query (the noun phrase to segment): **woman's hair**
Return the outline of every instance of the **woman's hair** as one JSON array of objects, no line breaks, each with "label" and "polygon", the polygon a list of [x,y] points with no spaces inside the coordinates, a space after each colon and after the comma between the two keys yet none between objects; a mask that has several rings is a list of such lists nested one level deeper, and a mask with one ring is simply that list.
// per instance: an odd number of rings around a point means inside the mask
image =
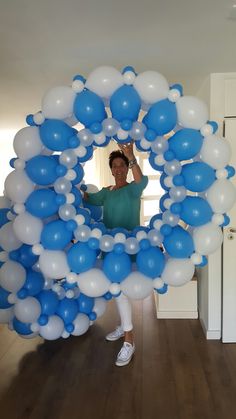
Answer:
[{"label": "woman's hair", "polygon": [[123,152],[124,151],[118,150],[114,150],[116,151],[111,152],[109,156],[109,164],[110,168],[112,168],[112,164],[114,159],[119,158],[121,158],[125,163],[128,168],[129,166],[129,161],[128,159]]}]

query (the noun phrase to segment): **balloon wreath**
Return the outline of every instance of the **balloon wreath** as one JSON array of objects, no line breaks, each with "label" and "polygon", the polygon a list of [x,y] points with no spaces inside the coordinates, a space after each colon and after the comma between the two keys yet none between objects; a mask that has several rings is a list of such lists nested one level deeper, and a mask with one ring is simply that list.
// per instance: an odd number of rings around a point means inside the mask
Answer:
[{"label": "balloon wreath", "polygon": [[[137,75],[132,67],[125,67],[122,73],[112,67],[103,66],[94,70],[86,80],[80,75],[74,77],[72,85],[55,87],[48,91],[43,98],[41,111],[26,118],[27,125],[17,133],[14,140],[14,149],[17,157],[9,161],[14,170],[6,177],[4,197],[0,198],[0,247],[0,322],[5,322],[20,335],[29,338],[39,335],[50,340],[85,333],[91,322],[104,313],[107,300],[118,295],[122,292],[132,299],[143,299],[155,289],[158,293],[166,293],[168,285],[179,286],[191,280],[196,266],[204,266],[207,262],[206,256],[214,252],[222,243],[222,227],[230,222],[226,213],[234,204],[236,192],[229,178],[235,174],[234,168],[228,165],[230,158],[230,144],[216,135],[217,123],[208,120],[207,106],[197,98],[183,95],[182,88],[179,84],[169,86],[167,80],[160,74],[154,71],[146,71]],[[161,173],[160,182],[165,193],[160,200],[160,212],[153,215],[147,228],[140,226],[131,232],[120,228],[107,230],[101,220],[101,208],[89,206],[83,202],[83,195],[81,191],[85,189],[83,164],[92,158],[95,147],[105,147],[113,137],[118,142],[126,142],[133,139],[138,150],[148,153],[150,166]],[[79,122],[83,127],[79,131],[75,127]],[[136,255],[136,263],[132,263],[131,255]],[[102,251],[106,257],[98,258]]]}]

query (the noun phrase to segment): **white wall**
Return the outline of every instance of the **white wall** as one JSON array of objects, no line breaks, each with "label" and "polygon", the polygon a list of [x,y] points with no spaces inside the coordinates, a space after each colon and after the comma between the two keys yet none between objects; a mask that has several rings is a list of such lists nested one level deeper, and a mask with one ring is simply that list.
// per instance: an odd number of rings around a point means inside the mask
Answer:
[{"label": "white wall", "polygon": [[16,132],[17,132],[16,128],[15,130],[8,129],[10,130],[0,130],[0,195],[4,194],[3,193],[4,187],[4,183],[5,179],[7,176],[13,169],[10,167],[9,162],[12,157],[16,157],[13,148],[13,140]]}]

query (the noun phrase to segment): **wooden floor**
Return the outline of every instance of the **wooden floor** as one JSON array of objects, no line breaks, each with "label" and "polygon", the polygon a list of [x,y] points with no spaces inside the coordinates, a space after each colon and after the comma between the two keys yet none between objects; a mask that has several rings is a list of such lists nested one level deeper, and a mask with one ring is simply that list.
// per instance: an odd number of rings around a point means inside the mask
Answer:
[{"label": "wooden floor", "polygon": [[236,419],[236,344],[223,344],[218,341],[206,341],[203,334],[198,320],[156,320],[153,298],[151,297],[144,301],[134,303],[136,340],[136,354],[131,364],[120,369],[114,365],[114,360],[122,342],[104,342],[104,335],[116,324],[117,316],[114,303],[109,303],[106,314],[94,324],[85,336],[53,341],[43,341],[40,337],[28,340],[19,337],[4,326],[0,326],[0,419],[7,419],[116,419],[226,419]]}]

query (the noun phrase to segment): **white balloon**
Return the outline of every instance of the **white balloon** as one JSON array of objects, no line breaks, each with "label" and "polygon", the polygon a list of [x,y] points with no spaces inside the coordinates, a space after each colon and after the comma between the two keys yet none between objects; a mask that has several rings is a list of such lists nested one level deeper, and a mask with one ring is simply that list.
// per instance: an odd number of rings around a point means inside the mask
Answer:
[{"label": "white balloon", "polygon": [[43,227],[43,223],[41,219],[38,218],[33,216],[29,213],[28,212],[24,212],[16,217],[13,223],[13,228],[16,235],[18,239],[27,244],[32,245],[33,245],[40,242],[40,238]]},{"label": "white balloon", "polygon": [[14,261],[9,260],[3,264],[0,270],[0,286],[4,288],[6,290],[13,293],[17,293],[24,284],[26,277],[26,272],[23,266],[20,264]]},{"label": "white balloon", "polygon": [[132,271],[121,284],[121,289],[124,294],[128,297],[135,300],[142,299],[146,298],[152,291],[153,289],[153,285],[152,280],[148,277],[139,272],[135,271]]},{"label": "white balloon", "polygon": [[200,129],[208,120],[208,110],[206,104],[199,99],[195,97],[189,96],[183,96],[177,101],[176,105],[179,124],[186,128]]},{"label": "white balloon", "polygon": [[42,111],[45,117],[48,118],[64,119],[71,116],[73,113],[73,107],[76,94],[71,87],[65,86],[59,86],[51,89],[47,92],[43,98],[42,103]]},{"label": "white balloon", "polygon": [[89,193],[95,193],[99,191],[98,187],[96,185],[90,184],[86,184],[87,187],[86,192]]},{"label": "white balloon", "polygon": [[166,162],[164,166],[164,170],[166,174],[170,176],[174,176],[180,174],[182,169],[181,163],[176,159],[172,159],[174,160],[168,161]]},{"label": "white balloon", "polygon": [[168,210],[164,212],[162,216],[162,220],[164,224],[168,224],[173,227],[177,225],[179,221],[179,215],[175,214],[174,214],[170,211]]},{"label": "white balloon", "polygon": [[97,318],[101,317],[105,312],[106,311],[107,303],[105,299],[106,298],[101,297],[97,297],[96,299],[95,297],[95,304],[94,302],[93,312],[95,312],[97,316]]},{"label": "white balloon", "polygon": [[109,252],[112,251],[114,244],[114,238],[108,234],[104,234],[100,239],[100,249],[105,252]]},{"label": "white balloon", "polygon": [[106,118],[108,119],[104,119],[102,123],[103,131],[106,136],[111,137],[116,134],[120,126],[119,122],[113,118]]},{"label": "white balloon", "polygon": [[14,316],[13,309],[13,307],[10,307],[6,309],[0,309],[0,324],[5,324],[11,321]]},{"label": "white balloon", "polygon": [[18,249],[22,244],[22,243],[16,236],[13,229],[13,224],[14,223],[10,222],[2,226],[0,230],[0,247],[6,251],[8,252]]},{"label": "white balloon", "polygon": [[226,140],[218,137],[214,135],[210,135],[204,139],[203,145],[201,149],[200,154],[201,160],[205,162],[211,166],[215,169],[221,169],[225,167],[229,162],[231,154],[231,148],[230,143]]},{"label": "white balloon", "polygon": [[11,199],[13,201],[17,203],[24,203],[28,197],[34,189],[34,184],[28,177],[25,171],[23,170],[13,170],[7,177],[4,185],[7,197]]},{"label": "white balloon", "polygon": [[153,287],[158,290],[162,288],[163,288],[164,284],[164,281],[159,277],[158,277],[154,279],[153,282]]},{"label": "white balloon", "polygon": [[78,276],[78,285],[81,291],[81,292],[90,297],[99,297],[103,295],[108,291],[110,286],[110,282],[102,271],[96,268],[94,268],[82,273]]},{"label": "white balloon", "polygon": [[24,299],[21,299],[17,301],[14,307],[14,313],[18,320],[24,323],[31,323],[36,322],[39,317],[41,313],[41,306],[39,302],[36,298],[30,296]]},{"label": "white balloon", "polygon": [[151,143],[151,148],[154,153],[159,154],[163,154],[168,148],[168,141],[166,141],[163,137],[159,136],[152,142]]},{"label": "white balloon", "polygon": [[233,206],[236,200],[236,189],[234,185],[232,184],[230,180],[224,179],[220,179],[215,181],[212,185],[207,191],[207,200],[215,213],[221,213],[221,214],[225,213],[230,210]]},{"label": "white balloon", "polygon": [[26,161],[39,154],[40,154],[43,148],[43,144],[41,141],[39,132],[39,128],[34,126],[29,126],[31,127],[25,127],[16,133],[13,144],[14,150],[17,156],[21,159]]},{"label": "white balloon", "polygon": [[88,316],[86,314],[82,313],[78,313],[78,314],[74,320],[73,322],[74,328],[73,332],[71,334],[75,336],[79,336],[82,335],[87,332],[88,329],[90,325],[90,321]]},{"label": "white balloon", "polygon": [[208,255],[215,252],[221,245],[223,240],[223,235],[220,227],[215,224],[210,222],[200,227],[194,229],[193,234],[193,239],[196,253],[198,253],[202,255]]},{"label": "white balloon", "polygon": [[155,229],[150,229],[152,230],[149,230],[147,237],[149,240],[152,246],[159,246],[163,241],[163,236],[159,231]]},{"label": "white balloon", "polygon": [[74,218],[76,215],[76,209],[73,205],[69,204],[64,204],[59,207],[59,216],[62,220],[67,221]]},{"label": "white balloon", "polygon": [[61,251],[48,250],[44,250],[40,256],[39,261],[39,265],[42,272],[47,278],[54,279],[60,279],[66,277],[66,276],[70,271],[70,269],[67,263],[67,258],[65,252]]},{"label": "white balloon", "polygon": [[[80,144],[85,147],[90,146],[93,142],[93,138],[92,134],[89,129],[83,129],[78,132],[78,137],[80,141]],[[86,152],[85,153],[86,155]]]},{"label": "white balloon", "polygon": [[167,81],[163,75],[157,72],[153,71],[146,71],[139,74],[136,78],[134,82],[134,87],[137,91],[144,102],[148,104],[152,104],[163,99],[167,98],[169,91],[169,86]]},{"label": "white balloon", "polygon": [[70,193],[72,186],[71,182],[67,179],[64,177],[58,177],[54,183],[54,189],[56,193],[61,194],[65,194]]},{"label": "white balloon", "polygon": [[135,141],[136,140],[141,140],[141,139],[144,135],[146,130],[146,126],[142,122],[136,121],[135,121],[132,126],[131,131],[130,129],[130,134],[131,138]]},{"label": "white balloon", "polygon": [[125,251],[129,254],[134,254],[138,253],[139,249],[139,244],[138,240],[134,237],[128,237],[125,243]]},{"label": "white balloon", "polygon": [[163,272],[161,277],[164,282],[165,283],[172,286],[180,286],[185,284],[191,280],[194,274],[194,271],[195,267],[193,263],[190,259],[181,259],[169,258],[166,264]]},{"label": "white balloon", "polygon": [[86,82],[85,87],[86,87],[100,96],[104,98],[109,98],[114,92],[116,90],[123,85],[123,78],[120,72],[116,68],[108,66],[102,66],[97,68],[90,73]]},{"label": "white balloon", "polygon": [[169,192],[170,197],[173,201],[178,202],[179,202],[183,201],[186,196],[187,192],[185,187],[183,186],[179,186],[175,187],[172,187]]},{"label": "white balloon", "polygon": [[78,226],[78,228],[74,231],[74,235],[76,239],[82,242],[87,242],[89,238],[91,233],[91,228],[86,225],[80,225],[82,226]]},{"label": "white balloon", "polygon": [[67,169],[70,169],[74,167],[77,163],[77,157],[74,151],[70,149],[66,149],[68,150],[64,150],[60,155],[59,160],[60,164],[61,164],[67,167]]},{"label": "white balloon", "polygon": [[47,324],[43,326],[40,326],[39,333],[44,339],[49,340],[55,340],[61,337],[62,334],[64,329],[64,323],[62,319],[60,317],[56,315],[51,315],[53,316],[50,316]]}]

